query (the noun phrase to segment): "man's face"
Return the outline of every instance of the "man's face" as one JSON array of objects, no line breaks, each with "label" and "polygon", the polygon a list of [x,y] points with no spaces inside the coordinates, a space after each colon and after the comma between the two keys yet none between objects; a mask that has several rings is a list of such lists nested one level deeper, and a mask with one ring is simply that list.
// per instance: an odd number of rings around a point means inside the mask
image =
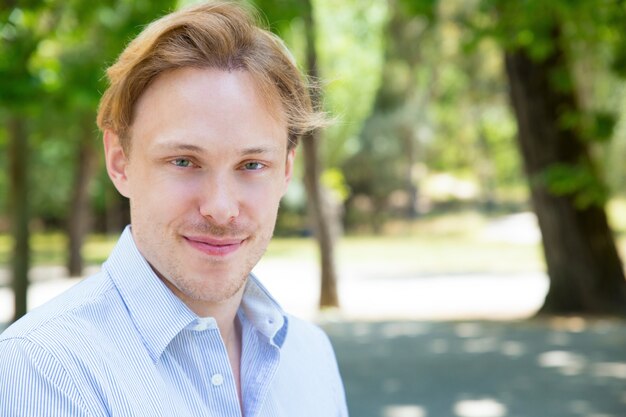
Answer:
[{"label": "man's face", "polygon": [[294,151],[287,151],[287,129],[278,109],[269,108],[261,98],[250,75],[244,71],[225,72],[220,70],[185,68],[160,75],[140,98],[135,108],[135,117],[131,129],[131,150],[125,155],[116,136],[110,132],[105,132],[106,159],[110,176],[120,192],[130,199],[132,233],[139,250],[166,284],[199,315],[228,300],[238,301],[248,274],[264,253],[273,233],[279,203],[291,178]]}]

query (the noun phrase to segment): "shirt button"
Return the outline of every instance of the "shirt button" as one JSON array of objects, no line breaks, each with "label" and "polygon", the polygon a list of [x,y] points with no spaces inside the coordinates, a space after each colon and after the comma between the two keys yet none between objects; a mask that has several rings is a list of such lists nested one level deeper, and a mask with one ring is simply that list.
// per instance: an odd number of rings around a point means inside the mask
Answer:
[{"label": "shirt button", "polygon": [[223,381],[223,377],[222,375],[218,373],[219,374],[214,374],[211,378],[211,382],[214,386],[218,386],[222,385]]}]

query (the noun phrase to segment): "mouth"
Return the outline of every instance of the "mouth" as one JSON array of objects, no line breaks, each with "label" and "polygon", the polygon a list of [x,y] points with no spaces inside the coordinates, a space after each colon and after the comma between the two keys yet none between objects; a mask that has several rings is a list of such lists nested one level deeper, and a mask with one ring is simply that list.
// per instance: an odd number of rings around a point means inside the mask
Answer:
[{"label": "mouth", "polygon": [[240,248],[245,241],[245,239],[234,239],[230,238],[226,239],[222,238],[216,238],[193,236],[183,236],[186,242],[195,249],[207,255],[214,256],[223,257],[235,252]]}]

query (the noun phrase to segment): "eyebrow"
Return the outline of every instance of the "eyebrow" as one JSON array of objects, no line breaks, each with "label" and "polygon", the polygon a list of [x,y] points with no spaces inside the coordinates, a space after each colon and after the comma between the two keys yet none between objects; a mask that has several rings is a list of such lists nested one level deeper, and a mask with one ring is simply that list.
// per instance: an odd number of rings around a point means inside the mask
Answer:
[{"label": "eyebrow", "polygon": [[[200,153],[205,152],[206,148],[191,144],[180,142],[175,142],[173,143],[169,143],[157,144],[158,148],[166,150],[185,151]],[[245,156],[261,154],[266,154],[279,153],[281,149],[277,146],[261,146],[259,147],[255,147],[245,148],[240,151],[240,155]]]},{"label": "eyebrow", "polygon": [[160,143],[156,145],[158,149],[169,150],[183,151],[200,152],[204,150],[200,147],[195,145],[183,143]]},{"label": "eyebrow", "polygon": [[256,154],[278,153],[280,148],[276,147],[253,147],[251,148],[247,148],[243,150],[242,150],[241,154],[244,156]]}]

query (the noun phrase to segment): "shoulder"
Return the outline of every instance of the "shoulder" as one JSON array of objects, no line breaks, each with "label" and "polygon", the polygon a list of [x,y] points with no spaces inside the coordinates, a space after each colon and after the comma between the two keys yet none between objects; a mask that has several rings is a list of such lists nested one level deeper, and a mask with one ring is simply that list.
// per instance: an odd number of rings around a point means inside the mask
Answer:
[{"label": "shoulder", "polygon": [[[324,415],[348,416],[343,384],[333,348],[330,340],[324,331],[316,325],[293,316],[288,316],[288,332],[282,350],[281,360],[287,383],[292,393],[300,390],[308,392],[310,397],[315,399],[315,404],[310,406],[326,406],[330,407]],[[307,375],[307,378],[300,378],[301,375]]]},{"label": "shoulder", "polygon": [[304,320],[292,315],[287,315],[289,332],[290,336],[293,334],[297,337],[302,337],[320,341],[328,341],[328,338],[325,332],[317,325],[311,322]]},{"label": "shoulder", "polygon": [[6,329],[0,336],[0,342],[10,339],[22,338],[31,340],[36,343],[43,342],[47,339],[61,339],[65,334],[72,335],[80,328],[79,322],[87,316],[86,312],[97,307],[115,288],[107,275],[101,272],[85,279],[58,296],[39,307],[34,309]]},{"label": "shoulder", "polygon": [[315,359],[317,362],[321,361],[330,363],[333,367],[336,361],[332,345],[326,333],[320,327],[315,324],[290,315],[288,317],[288,329],[287,336],[285,340],[284,348],[288,350],[295,350],[299,352],[299,356],[307,356],[311,359]]},{"label": "shoulder", "polygon": [[15,417],[27,415],[36,415],[42,411],[42,404],[46,407],[54,404],[57,415],[92,416],[78,387],[61,362],[50,352],[35,342],[22,337],[0,339],[0,415],[8,417]]},{"label": "shoulder", "polygon": [[58,404],[59,415],[90,416],[95,404],[94,395],[87,388],[91,382],[85,366],[96,363],[94,357],[101,354],[99,349],[103,339],[100,335],[110,332],[111,326],[103,324],[116,303],[110,300],[116,298],[115,288],[105,274],[99,273],[82,281],[62,294],[30,312],[11,326],[0,335],[0,415],[12,416],[37,414],[33,408],[45,404]]}]

